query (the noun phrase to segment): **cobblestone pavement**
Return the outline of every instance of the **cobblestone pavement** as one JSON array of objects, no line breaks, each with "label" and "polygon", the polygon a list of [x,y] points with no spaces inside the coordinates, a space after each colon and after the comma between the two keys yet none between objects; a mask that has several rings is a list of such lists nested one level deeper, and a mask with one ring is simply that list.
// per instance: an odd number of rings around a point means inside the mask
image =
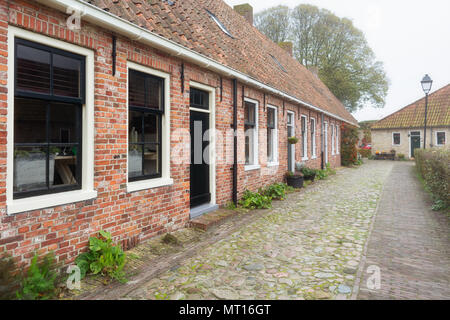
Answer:
[{"label": "cobblestone pavement", "polygon": [[[366,260],[361,269],[363,275],[357,299],[450,299],[450,220],[444,212],[435,212],[431,210],[431,204],[429,199],[415,175],[415,169],[412,163],[396,163],[385,185],[367,250]],[[371,276],[369,287],[373,288],[374,273],[367,273],[367,268],[374,265],[380,268],[380,290],[368,290],[366,283]]]},{"label": "cobblestone pavement", "polygon": [[145,283],[128,293],[125,299],[347,299],[351,296],[366,241],[383,185],[395,163],[387,161],[370,161],[359,168],[340,170],[327,181],[311,185],[300,194],[290,194],[287,199],[269,213],[237,231],[156,278]]}]

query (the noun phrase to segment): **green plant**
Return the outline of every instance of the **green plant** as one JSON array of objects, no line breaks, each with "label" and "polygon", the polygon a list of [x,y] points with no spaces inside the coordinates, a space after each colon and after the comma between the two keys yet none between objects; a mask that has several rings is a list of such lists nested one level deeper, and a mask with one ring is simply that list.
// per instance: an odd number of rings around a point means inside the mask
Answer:
[{"label": "green plant", "polygon": [[398,153],[400,154],[397,154],[398,159],[401,160],[405,160],[405,154]]},{"label": "green plant", "polygon": [[234,202],[231,201],[229,202],[225,205],[225,208],[228,210],[235,210],[236,208],[236,204],[235,206]]},{"label": "green plant", "polygon": [[366,158],[370,158],[371,154],[372,156],[371,149],[366,149],[360,148],[359,147],[358,152],[361,156],[361,157]]},{"label": "green plant", "polygon": [[327,171],[325,170],[317,170],[317,171],[316,175],[317,179],[322,180],[327,178],[328,176]]},{"label": "green plant", "polygon": [[289,187],[286,184],[282,183],[277,183],[271,185],[260,191],[260,193],[271,198],[271,199],[282,200],[284,199],[287,191]]},{"label": "green plant", "polygon": [[297,137],[293,136],[292,137],[288,137],[288,143],[290,144],[294,144],[298,143],[299,139]]},{"label": "green plant", "polygon": [[242,199],[238,202],[243,208],[250,209],[267,209],[271,208],[272,204],[271,205],[272,199],[268,196],[267,196],[257,193],[252,192],[248,190],[246,190],[243,195]]},{"label": "green plant", "polygon": [[358,130],[356,127],[344,124],[341,127],[341,162],[343,166],[349,166],[354,164],[357,159],[357,143],[359,139],[358,134]]},{"label": "green plant", "polygon": [[425,187],[431,194],[434,201],[433,210],[442,210],[450,207],[450,149],[436,148],[429,149],[416,149],[414,155],[417,169],[420,176],[423,180]]},{"label": "green plant", "polygon": [[332,175],[336,174],[336,171],[332,168],[331,167],[330,163],[327,163],[326,166],[326,170],[325,168],[327,175]]},{"label": "green plant", "polygon": [[32,260],[28,271],[24,276],[21,282],[21,287],[16,293],[17,298],[22,300],[47,300],[56,296],[56,281],[58,274],[56,271],[55,260],[52,254],[46,255],[39,263],[37,254],[35,254]]},{"label": "green plant", "polygon": [[310,168],[306,167],[302,167],[301,170],[301,171],[305,177],[309,177],[314,176],[317,172],[317,170],[315,169]]},{"label": "green plant", "polygon": [[6,255],[2,255],[4,256],[0,256],[0,300],[11,300],[17,297],[15,293],[17,290],[19,285],[17,276],[13,273],[16,271],[16,265],[14,259]]},{"label": "green plant", "polygon": [[98,238],[94,237],[90,237],[89,242],[89,251],[81,254],[76,258],[75,262],[80,269],[82,279],[89,272],[108,276],[112,279],[115,279],[121,282],[126,282],[125,275],[123,270],[126,262],[126,255],[120,247],[112,244],[111,234],[105,231],[99,231],[100,237]]}]

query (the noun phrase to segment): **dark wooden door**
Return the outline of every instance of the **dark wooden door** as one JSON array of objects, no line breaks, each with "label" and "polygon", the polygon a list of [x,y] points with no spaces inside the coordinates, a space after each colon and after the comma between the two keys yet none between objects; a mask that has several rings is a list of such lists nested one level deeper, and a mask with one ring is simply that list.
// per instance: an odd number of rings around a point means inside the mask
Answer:
[{"label": "dark wooden door", "polygon": [[420,148],[420,135],[415,135],[411,134],[411,157],[414,157],[414,150]]},{"label": "dark wooden door", "polygon": [[194,207],[211,202],[210,183],[209,153],[204,151],[209,146],[209,141],[204,141],[205,133],[209,128],[209,113],[194,111],[190,110],[191,154],[190,177],[190,206]]}]

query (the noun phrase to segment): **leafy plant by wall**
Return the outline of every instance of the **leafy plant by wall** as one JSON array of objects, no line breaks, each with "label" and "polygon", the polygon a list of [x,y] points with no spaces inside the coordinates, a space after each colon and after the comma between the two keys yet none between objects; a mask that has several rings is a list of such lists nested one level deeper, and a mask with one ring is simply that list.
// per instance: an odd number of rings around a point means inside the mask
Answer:
[{"label": "leafy plant by wall", "polygon": [[358,133],[358,129],[355,127],[346,124],[342,124],[341,127],[341,164],[345,166],[349,166],[354,164],[357,159],[357,153]]},{"label": "leafy plant by wall", "polygon": [[369,158],[371,155],[372,154],[370,149],[364,149],[360,148],[359,147],[358,152],[361,156],[361,157],[365,158]]},{"label": "leafy plant by wall", "polygon": [[272,198],[268,196],[246,190],[243,195],[242,199],[238,202],[243,208],[250,209],[268,209],[272,207]]},{"label": "leafy plant by wall", "polygon": [[11,300],[17,298],[15,293],[17,290],[19,285],[17,277],[14,273],[15,273],[17,267],[12,257],[3,254],[0,258],[0,300]]},{"label": "leafy plant by wall", "polygon": [[450,207],[450,149],[434,148],[430,149],[415,149],[415,160],[418,171],[425,183],[426,187],[431,193],[435,203],[433,209],[438,210],[445,209]]}]

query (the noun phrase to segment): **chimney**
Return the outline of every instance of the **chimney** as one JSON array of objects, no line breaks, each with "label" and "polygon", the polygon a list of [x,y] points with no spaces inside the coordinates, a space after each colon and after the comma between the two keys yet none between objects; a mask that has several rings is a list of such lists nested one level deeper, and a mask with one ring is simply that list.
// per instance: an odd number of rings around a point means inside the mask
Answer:
[{"label": "chimney", "polygon": [[234,10],[241,15],[252,25],[253,25],[253,9],[251,5],[247,3],[246,4],[236,5],[234,6]]},{"label": "chimney", "polygon": [[278,45],[283,49],[292,57],[293,57],[293,43],[289,41],[284,41],[286,42],[279,42]]},{"label": "chimney", "polygon": [[311,73],[317,77],[318,77],[319,70],[317,66],[307,66],[307,68]]}]

